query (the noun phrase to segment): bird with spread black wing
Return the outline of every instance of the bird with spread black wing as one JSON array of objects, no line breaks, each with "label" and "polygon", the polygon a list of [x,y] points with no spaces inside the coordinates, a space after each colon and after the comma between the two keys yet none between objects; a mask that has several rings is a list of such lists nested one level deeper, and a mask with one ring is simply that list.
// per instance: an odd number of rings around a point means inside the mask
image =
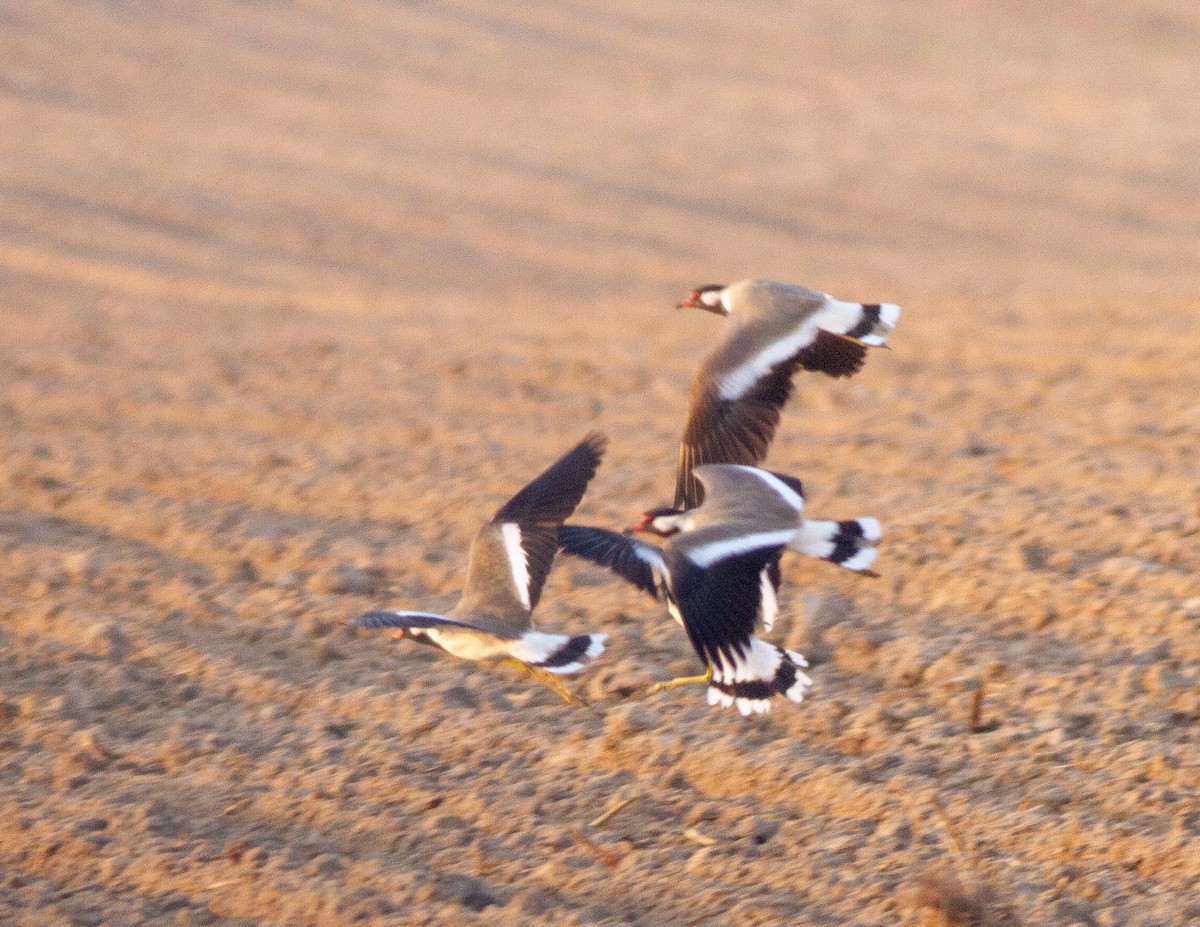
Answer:
[{"label": "bird with spread black wing", "polygon": [[[768,280],[745,280],[729,285],[709,285],[694,290],[678,306],[699,308],[732,318],[731,327],[720,345],[706,358],[694,378],[690,406],[680,446],[674,505],[647,510],[635,528],[666,537],[687,523],[688,513],[703,501],[703,488],[693,475],[694,468],[708,463],[758,465],[765,458],[792,388],[792,376],[802,368],[836,377],[852,375],[862,368],[868,346],[883,346],[901,313],[897,305],[844,302],[802,286]],[[876,518],[862,517],[836,521],[809,520],[789,547],[800,552],[871,576],[881,530]],[[571,525],[559,536],[565,550],[588,559],[589,548]],[[767,570],[776,590],[780,583],[777,563]],[[795,492],[804,498],[799,480],[792,480]]]},{"label": "bird with spread black wing", "polygon": [[471,546],[465,589],[458,604],[445,615],[416,611],[371,611],[349,622],[351,627],[399,629],[397,636],[435,645],[457,657],[472,660],[500,658],[519,666],[569,702],[578,701],[556,677],[577,672],[603,651],[606,634],[563,635],[535,630],[531,619],[558,547],[558,532],[563,522],[575,511],[599,465],[608,439],[601,433],[592,433],[504,504],[478,533]]},{"label": "bird with spread black wing", "polygon": [[705,359],[694,378],[688,415],[680,448],[674,508],[681,511],[698,506],[704,493],[692,474],[696,467],[711,463],[758,464],[764,460],[779,422],[781,411],[792,393],[792,376],[801,369],[839,377],[851,377],[863,367],[868,347],[884,347],[901,313],[895,304],[866,304],[843,301],[800,285],[771,280],[750,279],[727,285],[709,285],[695,289],[678,306],[698,308],[731,318],[730,326],[721,344]]},{"label": "bird with spread black wing", "polygon": [[705,674],[656,684],[651,691],[660,691],[689,683],[708,682],[708,703],[735,707],[744,715],[768,711],[775,694],[799,703],[812,680],[802,671],[808,665],[801,655],[764,641],[753,634],[761,616],[768,629],[774,613],[774,590],[766,575],[785,549],[803,531],[802,500],[785,478],[748,466],[708,465],[697,468],[696,475],[707,491],[705,503],[688,512],[688,522],[670,535],[662,549],[625,534],[582,526],[564,526],[559,535],[566,550],[608,567],[644,591],[666,600],[668,610],[683,627],[706,668]]}]

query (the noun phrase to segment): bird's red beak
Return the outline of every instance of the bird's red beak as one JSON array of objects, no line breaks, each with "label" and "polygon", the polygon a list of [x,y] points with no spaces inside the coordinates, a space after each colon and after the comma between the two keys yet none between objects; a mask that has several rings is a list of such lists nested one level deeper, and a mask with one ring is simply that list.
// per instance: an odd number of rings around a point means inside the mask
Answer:
[{"label": "bird's red beak", "polygon": [[626,533],[629,534],[644,532],[648,530],[649,526],[653,520],[653,515],[647,513],[642,516],[640,520],[626,529]]},{"label": "bird's red beak", "polygon": [[677,308],[693,308],[701,305],[700,300],[700,292],[698,289],[692,291],[688,296],[677,304]]},{"label": "bird's red beak", "polygon": [[406,629],[400,629],[393,632],[392,639],[395,640],[403,640],[406,636]]}]

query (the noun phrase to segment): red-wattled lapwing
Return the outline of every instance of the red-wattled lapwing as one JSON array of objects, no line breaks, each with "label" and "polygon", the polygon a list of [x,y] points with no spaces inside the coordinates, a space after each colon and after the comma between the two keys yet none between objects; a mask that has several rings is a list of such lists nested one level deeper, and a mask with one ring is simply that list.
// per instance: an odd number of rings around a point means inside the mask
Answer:
[{"label": "red-wattled lapwing", "polygon": [[471,546],[465,590],[458,604],[444,616],[418,611],[371,611],[349,622],[353,628],[401,628],[397,636],[434,644],[460,658],[478,660],[499,657],[524,669],[569,702],[578,701],[556,677],[577,672],[603,651],[606,634],[562,635],[534,630],[531,619],[558,546],[557,533],[563,521],[574,512],[599,464],[608,439],[601,433],[592,433],[504,504],[479,532]]},{"label": "red-wattled lapwing", "polygon": [[[882,346],[899,317],[900,308],[892,304],[851,304],[800,286],[768,280],[746,280],[728,286],[712,285],[694,289],[679,307],[695,307],[732,317],[731,327],[722,343],[702,364],[693,381],[691,403],[680,446],[674,506],[648,510],[637,528],[666,536],[686,522],[686,510],[693,509],[703,500],[703,489],[692,476],[693,467],[709,463],[758,465],[765,457],[792,387],[792,377],[798,369],[821,371],[833,376],[849,376],[861,369],[868,346]],[[881,533],[879,522],[872,517],[839,521],[810,521],[791,546],[794,550],[870,575]],[[779,581],[777,564],[768,571],[777,590]],[[800,482],[792,480],[794,490],[803,498]]]},{"label": "red-wattled lapwing", "polygon": [[770,280],[750,279],[727,285],[707,285],[694,290],[678,306],[693,307],[730,317],[730,326],[720,346],[704,360],[693,382],[690,407],[680,448],[674,508],[680,511],[697,507],[704,493],[691,473],[696,467],[711,463],[758,465],[765,457],[792,389],[792,377],[798,369],[822,372],[834,377],[852,376],[862,368],[868,346],[884,346],[899,317],[898,305],[845,302],[802,286]]},{"label": "red-wattled lapwing", "polygon": [[[652,566],[660,561],[657,548],[645,543],[627,544],[629,533],[650,533],[666,539],[725,519],[707,503],[686,512],[664,507],[647,513],[623,535],[608,530],[578,525],[563,525],[559,532],[560,548],[565,552],[607,567],[656,598],[665,598],[665,585],[655,580]],[[768,482],[793,511],[797,532],[785,547],[873,576],[879,575],[868,569],[878,553],[873,544],[881,538],[881,530],[877,519],[866,517],[840,521],[812,520],[804,518],[804,492],[801,482],[794,477],[742,465],[720,465],[722,469],[748,471],[759,481]],[[776,595],[782,581],[778,556],[767,563],[762,573],[761,620],[765,630],[771,630],[777,608]]]},{"label": "red-wattled lapwing", "polygon": [[771,697],[779,693],[795,702],[801,701],[812,680],[801,670],[808,665],[800,654],[774,646],[754,636],[757,618],[774,605],[764,601],[774,593],[762,575],[803,530],[802,501],[789,483],[768,472],[746,466],[705,465],[695,471],[707,490],[706,502],[688,513],[689,523],[670,535],[662,549],[627,535],[583,526],[564,526],[568,542],[565,548],[611,568],[636,586],[665,599],[672,615],[682,624],[707,670],[703,676],[680,678],[653,686],[652,692],[694,682],[709,682],[708,704],[734,705],[744,716],[769,710]]}]

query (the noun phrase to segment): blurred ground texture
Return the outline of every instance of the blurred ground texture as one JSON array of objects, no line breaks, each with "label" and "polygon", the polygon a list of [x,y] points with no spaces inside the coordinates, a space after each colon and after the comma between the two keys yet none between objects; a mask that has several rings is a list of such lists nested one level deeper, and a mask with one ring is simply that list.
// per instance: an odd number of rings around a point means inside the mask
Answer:
[{"label": "blurred ground texture", "polygon": [[[1168,925],[1200,920],[1200,299],[1200,11],[1188,2],[824,4],[582,3],[33,3],[0,5],[0,682],[0,923],[20,925],[589,924],[642,925]],[[690,375],[724,323],[669,309],[691,286],[754,275],[794,279],[847,298],[904,305],[894,344],[851,381],[802,378],[769,463],[804,478],[814,515],[878,515],[887,532],[875,582],[791,558],[776,638],[811,656],[812,700],[753,721],[705,707],[699,688],[631,701],[621,691],[696,667],[683,634],[653,605],[583,564],[560,562],[537,616],[546,627],[610,632],[610,651],[575,683],[596,710],[570,709],[523,678],[339,626],[370,605],[446,606],[459,587],[470,537],[495,506],[592,426],[610,431],[613,446],[579,518],[617,527],[668,496]]]}]

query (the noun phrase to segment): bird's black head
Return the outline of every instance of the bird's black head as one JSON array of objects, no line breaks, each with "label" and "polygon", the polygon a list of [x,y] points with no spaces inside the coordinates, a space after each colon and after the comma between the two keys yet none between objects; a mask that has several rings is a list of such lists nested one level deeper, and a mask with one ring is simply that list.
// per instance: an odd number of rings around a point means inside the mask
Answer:
[{"label": "bird's black head", "polygon": [[629,528],[627,533],[649,533],[664,537],[668,537],[681,530],[684,512],[671,506],[665,506],[646,511],[638,522]]},{"label": "bird's black head", "polygon": [[706,285],[692,290],[690,294],[678,304],[677,308],[697,308],[723,315],[728,315],[728,311],[722,300],[722,294],[726,285],[716,284],[714,285]]}]

